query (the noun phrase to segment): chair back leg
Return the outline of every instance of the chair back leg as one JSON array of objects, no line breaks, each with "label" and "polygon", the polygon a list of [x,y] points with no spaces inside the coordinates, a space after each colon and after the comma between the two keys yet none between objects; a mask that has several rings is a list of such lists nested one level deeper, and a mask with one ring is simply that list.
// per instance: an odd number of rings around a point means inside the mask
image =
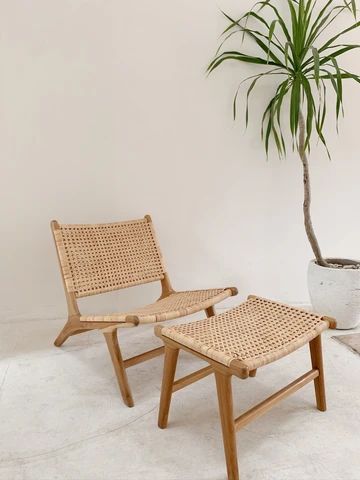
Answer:
[{"label": "chair back leg", "polygon": [[216,311],[214,306],[211,306],[205,309],[205,313],[208,318],[216,315]]},{"label": "chair back leg", "polygon": [[86,328],[86,327],[79,324],[79,321],[75,321],[70,318],[69,318],[67,322],[55,340],[54,343],[55,346],[59,347],[71,336],[76,335],[92,329],[90,328]]},{"label": "chair back leg", "polygon": [[322,348],[321,335],[319,335],[309,343],[310,348],[311,360],[313,368],[319,370],[319,376],[314,379],[314,383],[316,399],[317,406],[318,410],[322,411],[326,411],[326,395],[325,390],[324,371],[322,353]]},{"label": "chair back leg", "polygon": [[178,359],[179,349],[168,347],[170,346],[165,345],[164,363],[164,367],[162,383],[160,402],[158,421],[159,428],[163,429],[167,427],[169,410],[170,406],[176,369],[177,361]]},{"label": "chair back leg", "polygon": [[239,475],[237,455],[236,438],[235,422],[233,410],[233,401],[231,381],[231,375],[223,374],[219,372],[215,371],[215,376],[216,382],[220,416],[222,429],[223,441],[227,466],[228,480],[239,480]]},{"label": "chair back leg", "polygon": [[123,399],[125,404],[129,407],[133,407],[134,403],[131,391],[129,384],[125,367],[122,357],[118,341],[117,330],[113,330],[109,332],[103,332],[109,351],[116,375],[121,393]]},{"label": "chair back leg", "polygon": [[54,342],[54,345],[58,347],[60,347],[71,335],[72,330],[71,325],[71,321],[70,323],[69,319],[61,331],[56,338]]}]

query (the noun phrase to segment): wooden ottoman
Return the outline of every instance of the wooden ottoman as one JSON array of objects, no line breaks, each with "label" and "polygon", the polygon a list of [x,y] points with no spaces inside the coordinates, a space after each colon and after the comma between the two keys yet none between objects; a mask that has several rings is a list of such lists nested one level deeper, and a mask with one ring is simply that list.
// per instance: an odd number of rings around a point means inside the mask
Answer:
[{"label": "wooden ottoman", "polygon": [[[266,412],[279,401],[285,398],[310,382],[314,381],[317,408],[321,411],[326,411],[326,406],[321,341],[321,333],[328,328],[335,328],[336,320],[254,296],[249,296],[247,301],[228,311],[199,321],[173,326],[155,326],[155,334],[162,339],[165,345],[165,357],[158,423],[160,428],[167,428],[168,415],[172,393],[212,373],[215,375],[225,454],[229,480],[239,480],[235,432],[252,420]],[[245,379],[255,376],[258,368],[284,357],[309,342],[312,369],[279,391],[238,417],[234,418],[231,381],[232,375]],[[180,349],[187,351],[208,362],[208,366],[174,382],[178,354]]]}]

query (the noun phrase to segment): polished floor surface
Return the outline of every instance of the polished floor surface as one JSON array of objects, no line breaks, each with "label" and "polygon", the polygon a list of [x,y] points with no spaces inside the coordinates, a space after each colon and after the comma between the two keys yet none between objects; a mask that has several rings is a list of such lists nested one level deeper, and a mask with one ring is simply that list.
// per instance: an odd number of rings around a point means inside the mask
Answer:
[{"label": "polished floor surface", "polygon": [[[52,342],[62,325],[62,320],[0,322],[0,480],[226,480],[226,476],[214,379],[210,376],[174,394],[168,430],[157,429],[157,414],[163,358],[157,358],[128,370],[136,405],[131,409],[125,407],[120,398],[106,346],[99,331],[71,337],[61,349],[52,346]],[[325,332],[324,351],[327,381],[328,413],[316,411],[312,385],[307,386],[237,434],[241,480],[360,480],[360,357],[329,337],[335,332]],[[255,379],[233,381],[236,410],[237,414],[267,396],[310,368],[308,349],[304,348],[278,362],[261,369]],[[153,325],[142,328],[122,330],[120,334],[124,356],[130,356],[158,345],[158,339],[152,335]],[[202,366],[200,361],[187,354],[181,354],[178,371],[182,375]]]}]

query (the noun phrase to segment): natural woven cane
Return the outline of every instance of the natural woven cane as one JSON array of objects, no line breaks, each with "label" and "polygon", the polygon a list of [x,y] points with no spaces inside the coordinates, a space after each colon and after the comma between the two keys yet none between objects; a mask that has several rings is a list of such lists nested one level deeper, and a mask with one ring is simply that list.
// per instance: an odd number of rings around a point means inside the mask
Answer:
[{"label": "natural woven cane", "polygon": [[83,297],[159,280],[164,277],[164,267],[151,222],[146,217],[143,219],[116,223],[88,225],[61,225],[54,232],[55,239],[65,282],[68,291],[74,293],[76,297]]},{"label": "natural woven cane", "polygon": [[247,301],[226,312],[206,319],[170,327],[164,326],[161,330],[161,335],[169,338],[216,361],[228,366],[235,360],[240,360],[241,364],[252,370],[276,360],[290,353],[313,339],[329,327],[329,323],[320,316],[312,313],[258,297],[250,297]]},{"label": "natural woven cane", "polygon": [[81,321],[106,322],[124,322],[129,317],[136,317],[140,323],[150,323],[168,320],[191,314],[207,308],[234,294],[233,289],[217,289],[190,291],[180,292],[176,292],[154,303],[130,312],[100,316],[81,316]]}]

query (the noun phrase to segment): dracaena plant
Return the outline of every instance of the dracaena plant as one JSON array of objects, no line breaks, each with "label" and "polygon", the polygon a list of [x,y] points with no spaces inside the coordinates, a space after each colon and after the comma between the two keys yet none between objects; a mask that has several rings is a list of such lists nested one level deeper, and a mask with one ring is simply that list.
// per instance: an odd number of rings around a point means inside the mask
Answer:
[{"label": "dracaena plant", "polygon": [[[357,6],[355,0],[287,0],[283,1],[264,0],[256,2],[252,9],[236,20],[222,11],[229,23],[223,34],[220,46],[208,67],[209,74],[228,61],[256,64],[263,67],[261,72],[244,79],[235,93],[233,105],[233,114],[236,119],[239,87],[245,82],[249,82],[246,97],[245,121],[247,126],[249,114],[249,96],[255,91],[258,82],[270,76],[279,80],[273,96],[265,108],[262,119],[261,133],[267,155],[271,139],[281,157],[286,155],[287,140],[290,140],[293,149],[297,150],[303,166],[304,198],[303,206],[305,230],[318,264],[327,267],[332,266],[323,257],[313,228],[310,209],[311,195],[308,158],[313,137],[316,136],[324,146],[329,156],[324,130],[328,104],[327,87],[333,88],[337,124],[340,113],[343,113],[343,80],[350,79],[360,83],[360,76],[346,70],[339,65],[339,59],[348,52],[360,47],[360,45],[343,43],[343,36],[360,26],[360,22],[356,20]],[[348,15],[349,23],[348,27],[326,37],[329,27],[334,28],[337,18],[342,15]],[[248,37],[259,50],[258,56],[250,55],[242,51],[243,41]],[[230,38],[236,40],[237,35],[240,50],[224,50]],[[287,10],[285,16],[280,9],[279,4]],[[290,134],[287,139],[286,130]],[[288,118],[285,125],[284,118]]]}]

